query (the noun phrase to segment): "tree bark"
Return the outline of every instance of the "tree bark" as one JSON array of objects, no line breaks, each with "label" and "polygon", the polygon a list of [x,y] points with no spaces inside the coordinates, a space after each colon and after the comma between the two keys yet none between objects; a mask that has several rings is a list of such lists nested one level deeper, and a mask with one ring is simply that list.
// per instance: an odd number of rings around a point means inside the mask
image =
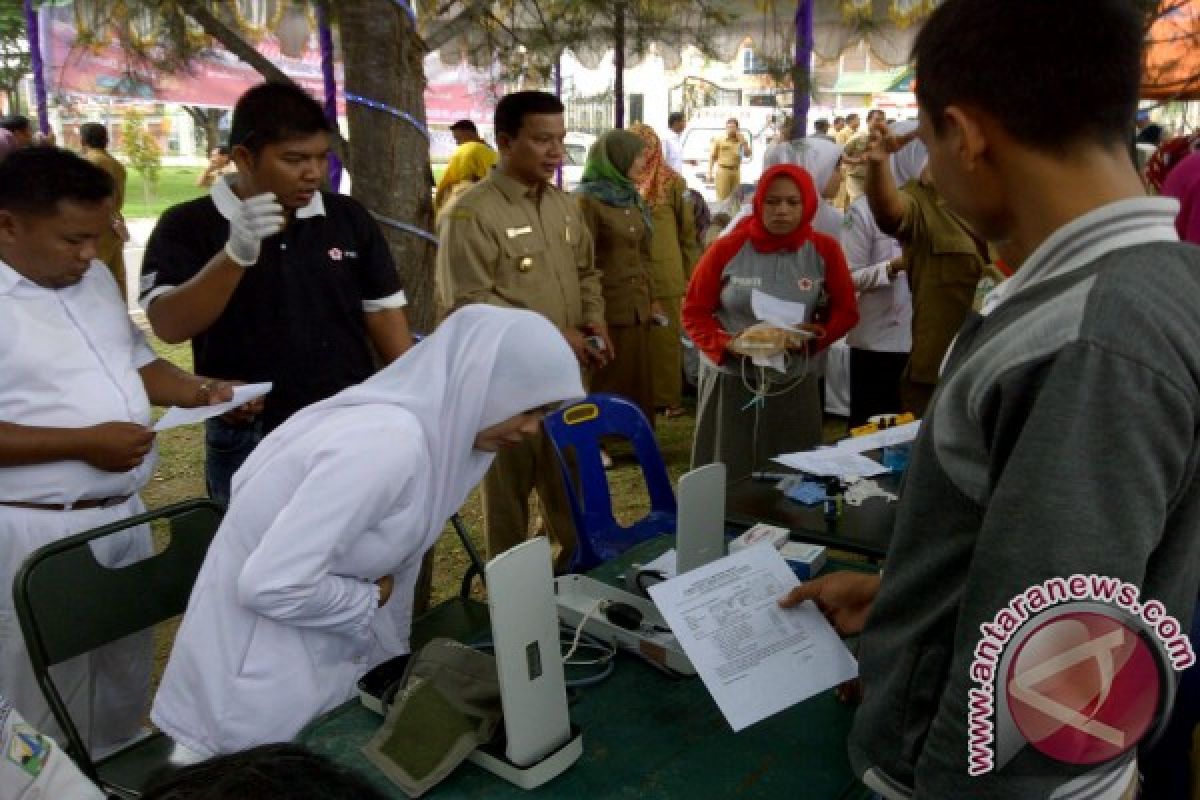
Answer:
[{"label": "tree bark", "polygon": [[[432,182],[428,140],[413,124],[389,114],[350,101],[347,108],[351,145],[349,167],[353,183],[353,196],[375,213],[433,233]],[[357,0],[340,4],[340,28],[343,45],[346,93],[359,95],[403,110],[425,125],[424,93],[426,85],[423,62],[426,51],[408,16],[389,0]],[[411,328],[419,332],[431,331],[435,320],[433,263],[436,246],[424,238],[382,223],[381,228],[398,267],[409,302],[408,315]]]},{"label": "tree bark", "polygon": [[220,138],[218,126],[220,116],[224,112],[220,109],[205,108],[194,106],[183,106],[184,111],[192,118],[195,125],[203,131],[205,144],[203,156],[207,157],[212,150],[220,145]]}]

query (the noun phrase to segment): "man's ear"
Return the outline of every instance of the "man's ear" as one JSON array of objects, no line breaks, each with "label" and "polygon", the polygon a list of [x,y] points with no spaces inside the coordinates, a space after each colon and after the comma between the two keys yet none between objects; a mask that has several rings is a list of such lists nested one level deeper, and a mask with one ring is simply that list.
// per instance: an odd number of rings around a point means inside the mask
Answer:
[{"label": "man's ear", "polygon": [[0,209],[0,244],[10,245],[15,243],[21,226],[20,221],[12,211]]},{"label": "man's ear", "polygon": [[951,145],[950,150],[959,161],[960,166],[965,170],[972,171],[978,167],[988,149],[988,140],[987,129],[978,113],[966,107],[950,105],[946,108],[943,115],[946,132],[944,137]]},{"label": "man's ear", "polygon": [[232,147],[231,152],[231,158],[237,167],[239,171],[248,174],[253,171],[256,160],[254,155],[246,146],[238,144]]}]

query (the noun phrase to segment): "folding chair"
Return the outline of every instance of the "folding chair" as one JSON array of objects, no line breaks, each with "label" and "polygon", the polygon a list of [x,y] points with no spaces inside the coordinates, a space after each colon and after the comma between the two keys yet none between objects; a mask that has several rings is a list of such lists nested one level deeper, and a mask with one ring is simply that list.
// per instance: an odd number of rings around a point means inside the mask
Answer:
[{"label": "folding chair", "polygon": [[[598,393],[545,418],[544,425],[558,457],[577,533],[577,543],[571,566],[571,571],[584,571],[617,556],[635,544],[665,533],[675,534],[676,525],[676,500],[663,459],[649,422],[637,405],[620,396]],[[601,460],[600,438],[614,436],[630,440],[646,483],[652,508],[644,517],[627,527],[619,525],[614,516],[608,480]]]},{"label": "folding chair", "polygon": [[[35,551],[20,568],[14,582],[15,608],[37,680],[56,719],[67,738],[67,750],[85,773],[107,790],[125,797],[138,797],[147,780],[166,765],[174,744],[165,734],[155,733],[98,760],[91,759],[50,672],[50,668],[184,612],[194,583],[221,520],[223,508],[209,499],[194,499],[149,512],[59,540]],[[158,519],[169,522],[170,540],[163,552],[121,568],[106,568],[96,561],[89,543]]]}]

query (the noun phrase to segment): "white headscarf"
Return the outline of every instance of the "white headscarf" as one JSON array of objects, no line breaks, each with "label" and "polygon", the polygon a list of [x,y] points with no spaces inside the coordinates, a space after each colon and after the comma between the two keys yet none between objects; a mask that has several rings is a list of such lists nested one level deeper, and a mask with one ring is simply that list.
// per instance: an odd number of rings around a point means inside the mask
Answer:
[{"label": "white headscarf", "polygon": [[[328,412],[346,407],[375,405],[401,408],[415,417],[426,438],[431,492],[425,511],[429,531],[439,531],[482,479],[495,455],[474,449],[474,440],[480,431],[519,414],[551,404],[584,397],[578,362],[560,331],[539,313],[480,305],[468,305],[449,316],[431,335],[368,380],[295,413],[280,430],[317,425]],[[236,474],[237,483],[245,482],[260,468],[259,447]]]},{"label": "white headscarf", "polygon": [[819,137],[812,136],[789,142],[782,142],[772,146],[764,156],[764,170],[781,163],[790,163],[802,167],[811,175],[818,193],[822,192],[830,180],[841,156],[841,147],[829,140]]},{"label": "white headscarf", "polygon": [[[909,182],[918,179],[928,161],[928,152],[926,146],[919,138],[915,138],[902,148],[891,156],[891,163],[896,185],[903,186]],[[906,134],[916,129],[917,125],[917,120],[904,120],[894,124],[891,128],[892,134],[897,136]]]}]

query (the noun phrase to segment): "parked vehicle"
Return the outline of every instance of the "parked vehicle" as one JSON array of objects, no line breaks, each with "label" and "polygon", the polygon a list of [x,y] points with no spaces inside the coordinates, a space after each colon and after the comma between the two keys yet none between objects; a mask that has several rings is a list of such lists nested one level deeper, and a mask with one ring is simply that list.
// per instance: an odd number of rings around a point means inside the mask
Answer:
[{"label": "parked vehicle", "polygon": [[585,165],[588,151],[597,137],[591,134],[576,132],[568,132],[566,136],[565,145],[566,150],[563,162],[563,190],[570,192],[580,183]]}]

